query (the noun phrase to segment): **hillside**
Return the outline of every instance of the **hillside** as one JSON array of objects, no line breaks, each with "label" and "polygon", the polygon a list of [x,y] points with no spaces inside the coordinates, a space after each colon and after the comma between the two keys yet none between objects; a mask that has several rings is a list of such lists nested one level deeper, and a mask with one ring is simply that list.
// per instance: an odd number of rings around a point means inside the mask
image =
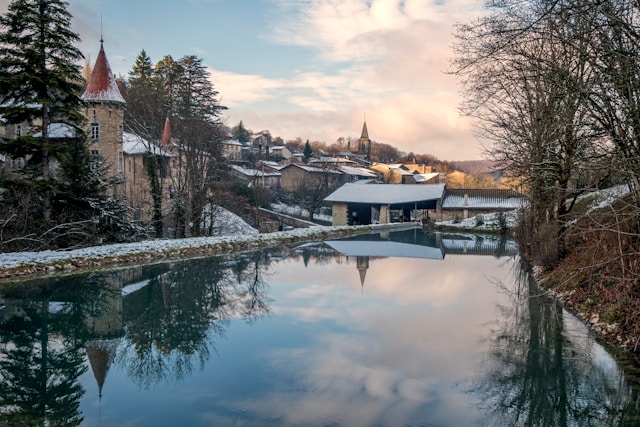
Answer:
[{"label": "hillside", "polygon": [[569,253],[553,271],[543,275],[540,279],[541,285],[550,290],[564,303],[565,307],[574,312],[589,324],[608,341],[633,353],[640,353],[640,293],[638,288],[640,281],[640,253],[638,241],[638,232],[639,222],[636,210],[630,202],[627,195],[610,203],[601,200],[583,207],[583,215],[576,219],[567,235]]},{"label": "hillside", "polygon": [[457,170],[470,174],[489,174],[494,172],[496,165],[494,161],[488,160],[470,160],[466,161],[454,161],[448,162]]}]

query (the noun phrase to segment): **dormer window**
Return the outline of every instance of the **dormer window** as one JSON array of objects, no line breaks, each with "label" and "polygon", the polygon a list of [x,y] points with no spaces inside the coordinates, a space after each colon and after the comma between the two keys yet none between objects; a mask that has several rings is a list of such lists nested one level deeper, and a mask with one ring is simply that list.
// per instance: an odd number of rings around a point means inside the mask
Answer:
[{"label": "dormer window", "polygon": [[99,123],[94,123],[96,122],[90,124],[90,139],[94,140],[98,140],[99,138]]}]

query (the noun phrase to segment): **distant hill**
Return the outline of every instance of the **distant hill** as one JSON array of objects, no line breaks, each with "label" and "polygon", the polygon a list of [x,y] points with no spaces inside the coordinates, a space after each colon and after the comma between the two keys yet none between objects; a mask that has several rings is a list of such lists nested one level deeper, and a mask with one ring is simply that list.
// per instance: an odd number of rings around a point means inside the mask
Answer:
[{"label": "distant hill", "polygon": [[468,161],[450,161],[449,164],[453,166],[457,170],[470,174],[476,174],[480,173],[483,174],[493,173],[495,170],[495,162],[488,160],[470,160]]}]

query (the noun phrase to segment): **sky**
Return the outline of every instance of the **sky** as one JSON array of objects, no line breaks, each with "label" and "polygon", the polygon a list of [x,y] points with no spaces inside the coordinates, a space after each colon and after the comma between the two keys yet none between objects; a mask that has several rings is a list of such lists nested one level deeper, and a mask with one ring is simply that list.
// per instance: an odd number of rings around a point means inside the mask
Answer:
[{"label": "sky", "polygon": [[[220,97],[220,103],[228,108],[222,118],[228,126],[236,126],[241,120],[248,129],[256,132],[266,129],[285,140],[297,139],[333,143],[340,137],[359,138],[365,119],[371,140],[392,145],[405,153],[430,154],[442,160],[477,160],[482,158],[482,142],[473,135],[471,121],[460,114],[460,80],[449,73],[455,24],[468,22],[482,14],[482,0],[74,0],[67,0],[73,17],[72,28],[82,38],[78,46],[87,59],[94,61],[99,51],[101,32],[106,53],[115,74],[126,77],[143,48],[154,64],[167,54],[177,59],[196,54],[210,71],[210,78]],[[5,13],[10,0],[0,0],[0,13]]]}]

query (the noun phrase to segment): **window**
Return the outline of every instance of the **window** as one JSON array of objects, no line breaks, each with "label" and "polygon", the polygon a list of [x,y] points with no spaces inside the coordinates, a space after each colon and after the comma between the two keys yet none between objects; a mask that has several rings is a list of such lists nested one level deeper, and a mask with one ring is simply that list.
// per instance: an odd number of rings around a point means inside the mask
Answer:
[{"label": "window", "polygon": [[123,172],[124,160],[123,153],[122,151],[118,151],[117,154],[117,167],[118,172]]},{"label": "window", "polygon": [[15,127],[15,137],[19,137],[22,136],[22,124],[16,124]]},{"label": "window", "polygon": [[98,140],[99,138],[99,123],[94,123],[96,122],[90,124],[90,138],[93,140]]}]

